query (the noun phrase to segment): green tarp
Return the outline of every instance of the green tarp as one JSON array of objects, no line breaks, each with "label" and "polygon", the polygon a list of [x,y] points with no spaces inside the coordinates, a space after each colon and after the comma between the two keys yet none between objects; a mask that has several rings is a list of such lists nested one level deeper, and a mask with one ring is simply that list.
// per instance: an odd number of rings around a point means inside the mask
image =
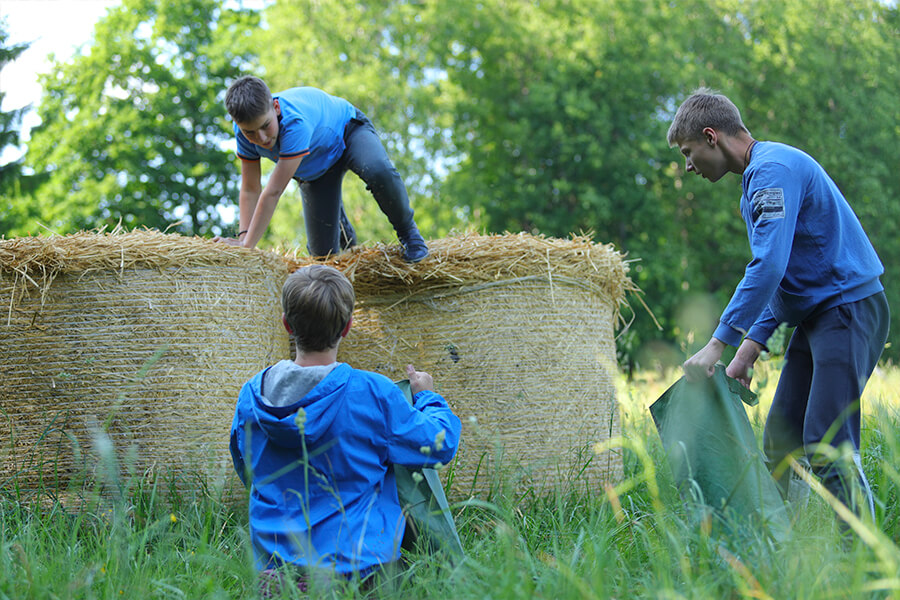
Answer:
[{"label": "green tarp", "polygon": [[711,378],[696,382],[689,382],[683,378],[670,387],[650,408],[677,485],[683,497],[695,510],[695,516],[702,517],[711,514],[730,529],[749,527],[758,528],[777,541],[785,541],[789,535],[790,523],[782,497],[767,468],[742,402],[752,406],[758,402],[756,396],[737,381],[726,376],[724,366],[719,364]]},{"label": "green tarp", "polygon": [[[407,517],[407,532],[404,538],[404,547],[411,549],[417,545],[432,552],[440,551],[459,556],[463,555],[463,548],[437,471],[433,468],[412,469],[397,465],[393,465],[400,503]],[[412,396],[408,379],[394,382],[404,393],[411,404]]]}]

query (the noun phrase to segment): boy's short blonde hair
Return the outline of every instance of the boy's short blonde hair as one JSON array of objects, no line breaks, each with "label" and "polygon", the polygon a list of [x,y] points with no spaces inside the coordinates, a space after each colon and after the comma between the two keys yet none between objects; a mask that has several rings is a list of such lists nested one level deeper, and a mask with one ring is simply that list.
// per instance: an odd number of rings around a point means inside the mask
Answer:
[{"label": "boy's short blonde hair", "polygon": [[355,301],[355,294],[351,283],[339,270],[326,265],[310,265],[297,270],[289,276],[283,287],[282,302],[285,319],[292,332],[292,337],[298,351],[311,352],[324,351],[336,347],[341,338],[341,334],[351,319]]},{"label": "boy's short blonde hair", "polygon": [[743,123],[738,108],[725,96],[705,87],[701,87],[692,93],[679,107],[667,134],[667,141],[670,146],[703,138],[703,129],[710,127],[727,135],[736,135],[741,131],[750,133]]},{"label": "boy's short blonde hair", "polygon": [[226,92],[225,107],[235,123],[249,123],[266,114],[273,105],[273,97],[267,85],[260,78],[252,76],[243,76],[232,83]]}]

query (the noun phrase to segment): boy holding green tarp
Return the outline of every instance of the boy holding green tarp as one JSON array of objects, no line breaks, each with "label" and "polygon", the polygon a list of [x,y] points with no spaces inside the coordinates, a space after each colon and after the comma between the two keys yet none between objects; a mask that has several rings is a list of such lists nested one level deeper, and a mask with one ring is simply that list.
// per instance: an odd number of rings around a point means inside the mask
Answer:
[{"label": "boy holding green tarp", "polygon": [[393,464],[417,468],[450,462],[457,450],[461,424],[444,399],[434,391],[431,375],[406,367],[414,402],[410,404],[399,387],[382,375],[353,368],[336,360],[338,345],[350,330],[354,299],[353,287],[341,272],[326,265],[311,265],[294,272],[283,287],[284,324],[296,344],[296,360],[284,360],[260,372],[241,388],[229,442],[236,472],[250,489],[249,521],[251,542],[257,565],[266,576],[285,567],[297,569],[301,587],[324,572],[327,577],[369,579],[373,574],[396,572],[403,565],[400,550],[407,524],[399,499]]},{"label": "boy holding green tarp", "polygon": [[[684,363],[685,378],[695,381],[711,375],[727,344],[739,347],[725,372],[749,387],[752,366],[781,322],[795,328],[785,354],[785,363],[765,426],[764,445],[767,460],[785,494],[791,471],[783,468],[787,456],[806,457],[826,488],[848,506],[861,509],[853,500],[860,491],[867,510],[874,517],[873,499],[860,462],[860,396],[882,352],[888,333],[889,309],[880,279],[884,269],[859,221],[835,183],[815,160],[800,150],[784,144],[755,140],[743,123],[737,107],[727,98],[702,87],[687,98],[678,110],[667,134],[668,143],[679,148],[685,158],[686,169],[714,182],[731,172],[742,176],[741,213],[745,222],[753,255],[709,343]],[[850,460],[835,460],[826,447],[849,447]]]}]

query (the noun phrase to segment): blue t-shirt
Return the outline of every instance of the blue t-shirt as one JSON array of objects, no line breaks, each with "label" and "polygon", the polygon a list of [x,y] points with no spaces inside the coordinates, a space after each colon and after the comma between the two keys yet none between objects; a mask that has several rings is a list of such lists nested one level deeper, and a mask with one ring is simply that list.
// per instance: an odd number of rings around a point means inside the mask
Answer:
[{"label": "blue t-shirt", "polygon": [[754,145],[750,162],[742,177],[741,212],[746,225],[753,257],[722,316],[713,337],[736,347],[744,335],[764,345],[780,323],[796,326],[805,318],[841,304],[857,301],[884,290],[879,278],[884,269],[857,217],[836,185],[821,166],[810,155],[788,145],[772,142],[759,142]]},{"label": "blue t-shirt", "polygon": [[272,149],[263,148],[248,141],[236,123],[234,127],[237,141],[237,155],[244,160],[258,160],[264,156],[276,162],[281,158],[287,159],[303,157],[294,176],[304,181],[312,181],[322,176],[340,157],[345,149],[343,136],[346,125],[356,113],[356,108],[346,100],[330,95],[323,91],[312,87],[298,87],[288,89],[273,96],[279,101],[280,110],[278,139]]}]

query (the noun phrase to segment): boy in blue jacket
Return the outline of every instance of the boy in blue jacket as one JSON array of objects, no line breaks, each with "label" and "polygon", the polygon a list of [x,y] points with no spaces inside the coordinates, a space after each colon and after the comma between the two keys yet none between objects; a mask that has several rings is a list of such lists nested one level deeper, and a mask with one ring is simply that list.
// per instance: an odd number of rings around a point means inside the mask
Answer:
[{"label": "boy in blue jacket", "polygon": [[461,425],[443,397],[434,392],[432,376],[407,367],[414,404],[410,405],[401,390],[381,374],[358,370],[336,360],[339,342],[350,330],[355,297],[352,285],[340,271],[322,264],[301,268],[287,279],[282,294],[284,324],[296,345],[295,361],[284,360],[260,372],[241,388],[231,431],[230,448],[236,472],[250,489],[249,510],[250,537],[258,568],[263,571],[285,565],[296,565],[303,574],[325,570],[346,578],[357,575],[363,579],[381,569],[397,565],[406,524],[398,498],[392,463],[416,468],[450,462],[457,450]]},{"label": "boy in blue jacket", "polygon": [[[428,256],[428,248],[416,225],[405,185],[386,152],[373,125],[365,115],[348,101],[312,87],[294,87],[272,95],[267,85],[258,77],[246,76],[238,79],[227,90],[225,104],[234,124],[238,156],[241,162],[241,183],[239,199],[240,225],[238,237],[218,240],[252,249],[262,237],[271,220],[280,198],[292,178],[300,184],[309,252],[313,256],[336,254],[356,244],[356,235],[343,209],[341,188],[344,175],[349,169],[361,178],[396,231],[407,262],[416,263]],[[276,165],[265,185],[261,184],[260,157],[275,161]]]},{"label": "boy in blue jacket", "polygon": [[[792,455],[802,462],[807,459],[826,488],[849,507],[862,508],[853,501],[857,491],[874,519],[874,502],[860,462],[860,397],[886,343],[890,312],[880,279],[884,269],[860,222],[834,182],[813,158],[796,148],[774,142],[756,141],[743,124],[737,107],[727,98],[702,87],[685,100],[677,112],[667,135],[669,145],[678,146],[685,158],[686,169],[714,182],[730,171],[742,177],[741,213],[746,225],[753,257],[724,312],[709,343],[684,363],[684,374],[690,381],[711,375],[727,344],[739,347],[725,372],[749,387],[754,363],[781,322],[795,328],[785,354],[785,362],[764,429],[765,454],[785,494],[792,499],[790,469],[783,471],[785,458]],[[820,445],[850,447],[850,461],[833,461]]]}]

